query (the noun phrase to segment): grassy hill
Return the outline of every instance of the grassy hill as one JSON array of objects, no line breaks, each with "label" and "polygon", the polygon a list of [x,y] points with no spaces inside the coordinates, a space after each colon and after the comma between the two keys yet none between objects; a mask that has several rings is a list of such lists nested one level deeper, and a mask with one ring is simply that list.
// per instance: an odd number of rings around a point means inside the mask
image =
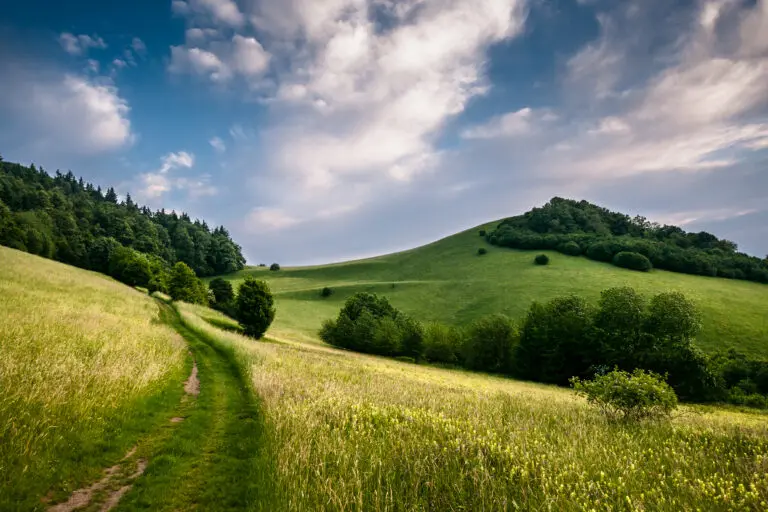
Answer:
[{"label": "grassy hill", "polygon": [[[768,357],[768,316],[764,307],[768,300],[768,285],[655,270],[649,273],[634,272],[581,257],[571,257],[552,251],[524,251],[493,247],[477,234],[479,229],[491,229],[499,223],[495,222],[472,229],[413,250],[364,260],[310,267],[286,268],[278,272],[252,267],[224,277],[235,284],[247,275],[254,275],[269,282],[277,298],[277,318],[269,334],[275,338],[313,341],[323,319],[334,317],[346,298],[358,291],[370,291],[386,295],[395,306],[423,321],[431,320],[456,324],[466,324],[485,314],[499,312],[521,319],[533,300],[544,301],[557,296],[574,293],[596,301],[603,289],[618,286],[630,286],[647,295],[665,291],[682,291],[695,300],[703,313],[704,327],[697,341],[704,350],[735,348],[753,355]],[[533,257],[540,252],[550,255],[551,264],[545,267],[533,265]],[[326,285],[335,291],[330,298],[321,298],[320,292]],[[478,247],[487,247],[488,255],[477,256]]]},{"label": "grassy hill", "polygon": [[55,501],[64,498],[77,486],[101,477],[102,469],[122,457],[140,434],[159,421],[154,413],[179,400],[181,389],[177,385],[187,372],[185,344],[171,328],[157,322],[158,306],[150,297],[99,274],[82,270],[0,246],[0,454],[0,510],[32,510],[42,507],[41,497]]}]

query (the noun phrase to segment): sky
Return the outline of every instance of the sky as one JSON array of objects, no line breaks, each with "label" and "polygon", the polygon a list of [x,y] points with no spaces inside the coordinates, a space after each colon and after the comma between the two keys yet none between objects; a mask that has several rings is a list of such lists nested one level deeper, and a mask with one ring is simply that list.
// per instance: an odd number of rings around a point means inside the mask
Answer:
[{"label": "sky", "polygon": [[411,248],[476,225],[523,212],[556,196],[590,200],[608,208],[697,231],[706,230],[737,243],[742,251],[762,257],[768,254],[768,0],[679,1],[661,0],[135,0],[131,2],[29,0],[4,3],[0,31],[0,152],[5,160],[69,171],[153,208],[174,209],[228,228],[250,263],[313,264],[357,258]]}]

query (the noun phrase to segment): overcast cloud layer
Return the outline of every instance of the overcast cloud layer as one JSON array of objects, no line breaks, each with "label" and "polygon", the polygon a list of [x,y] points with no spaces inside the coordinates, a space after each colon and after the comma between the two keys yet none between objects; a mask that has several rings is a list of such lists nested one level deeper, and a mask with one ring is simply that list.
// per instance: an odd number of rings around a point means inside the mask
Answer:
[{"label": "overcast cloud layer", "polygon": [[33,16],[34,4],[13,9],[0,56],[9,71],[0,85],[0,151],[6,159],[40,163],[49,168],[67,168],[155,207],[182,209],[213,224],[224,223],[243,247],[250,262],[317,263],[405,249],[487,221],[520,213],[557,195],[591,200],[615,209],[696,230],[706,229],[737,242],[743,250],[764,257],[768,248],[768,1],[629,2],[514,0],[175,0],[163,5],[139,2],[134,13],[105,22],[95,3],[92,16],[52,13],[45,21]]}]

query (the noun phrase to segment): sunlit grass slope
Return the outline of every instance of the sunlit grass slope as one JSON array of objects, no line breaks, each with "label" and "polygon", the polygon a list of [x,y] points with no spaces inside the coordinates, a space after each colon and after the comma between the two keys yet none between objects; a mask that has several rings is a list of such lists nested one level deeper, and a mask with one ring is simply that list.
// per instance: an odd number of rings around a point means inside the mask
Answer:
[{"label": "sunlit grass slope", "polygon": [[147,295],[100,275],[0,246],[0,510],[25,510],[42,506],[40,499],[50,490],[65,496],[76,486],[99,476],[105,463],[119,459],[136,439],[136,435],[152,420],[152,412],[167,395],[181,392],[186,351],[183,342],[173,330],[157,322],[158,305]]},{"label": "sunlit grass slope", "polygon": [[669,424],[622,425],[610,423],[569,390],[515,381],[490,376],[404,363],[308,344],[255,342],[233,333],[217,330],[199,317],[202,309],[182,305],[182,316],[187,322],[240,353],[242,365],[250,358],[252,383],[266,417],[267,447],[276,464],[275,501],[270,510],[670,510],[764,510],[768,501],[768,428],[765,416],[729,412],[714,408],[686,408]]},{"label": "sunlit grass slope", "polygon": [[[432,320],[456,324],[465,324],[485,314],[499,312],[521,319],[533,300],[544,301],[560,295],[575,293],[596,301],[602,289],[628,285],[647,295],[670,290],[682,291],[694,299],[703,313],[704,328],[697,341],[706,350],[734,348],[768,358],[768,285],[659,271],[640,273],[581,258],[548,252],[552,263],[545,267],[533,265],[533,257],[542,251],[519,251],[490,246],[477,234],[481,226],[417,249],[370,259],[322,266],[283,269],[277,273],[254,267],[226,277],[236,283],[248,274],[267,280],[277,296],[277,318],[270,335],[310,340],[315,338],[322,320],[335,316],[346,298],[357,291],[373,291],[387,296],[395,306],[423,321]],[[320,298],[320,291],[325,285],[333,288],[335,293],[329,298]],[[478,247],[487,247],[488,255],[477,256]]]}]

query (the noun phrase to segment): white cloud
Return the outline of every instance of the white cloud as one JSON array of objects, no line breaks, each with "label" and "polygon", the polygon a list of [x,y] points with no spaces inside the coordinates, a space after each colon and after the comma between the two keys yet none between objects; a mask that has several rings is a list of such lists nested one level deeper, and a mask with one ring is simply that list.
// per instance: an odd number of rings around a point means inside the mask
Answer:
[{"label": "white cloud", "polygon": [[0,106],[7,108],[15,120],[14,127],[15,136],[27,138],[30,151],[48,154],[91,154],[118,149],[131,144],[134,139],[129,118],[130,109],[127,101],[120,96],[117,88],[88,77],[75,75],[42,74],[42,70],[36,70],[36,74],[30,74],[24,69],[13,68],[7,79],[0,84]]},{"label": "white cloud", "polygon": [[127,62],[123,60],[119,59],[114,59],[112,63],[112,64],[115,68],[120,69],[127,67]]},{"label": "white cloud", "polygon": [[[619,176],[644,172],[695,171],[729,167],[741,161],[750,151],[765,148],[768,134],[768,121],[763,112],[768,103],[768,53],[756,54],[753,49],[760,47],[765,37],[761,30],[768,14],[765,4],[743,9],[735,3],[703,3],[692,22],[682,30],[679,24],[674,25],[675,41],[664,51],[667,65],[650,74],[642,87],[635,85],[631,94],[623,95],[612,87],[636,71],[636,66],[625,52],[624,39],[637,39],[633,32],[658,38],[651,27],[638,26],[629,18],[603,16],[603,27],[614,27],[604,31],[599,41],[586,47],[574,58],[584,65],[580,72],[599,83],[609,84],[593,100],[592,109],[607,108],[614,112],[600,119],[597,126],[586,131],[593,141],[579,133],[560,143],[569,147],[556,160],[546,159],[543,167],[558,169],[563,175]],[[583,56],[596,48],[601,48],[615,57],[608,71],[600,59],[590,62]],[[585,87],[579,90],[587,97],[596,89]],[[735,24],[726,31],[716,28],[726,22]],[[728,36],[734,33],[739,35],[736,46]],[[578,84],[570,82],[571,95]]]},{"label": "white cloud", "polygon": [[184,46],[173,46],[171,49],[171,62],[169,66],[169,71],[177,73],[181,73],[190,72],[207,77],[214,82],[220,82],[228,80],[231,76],[231,70],[216,54],[199,48],[188,48]]},{"label": "white cloud", "polygon": [[169,171],[181,169],[191,169],[196,161],[194,155],[185,151],[167,153],[161,159],[161,165],[156,171],[140,174],[137,181],[139,188],[137,198],[150,202],[174,190],[186,191],[189,198],[196,199],[201,197],[214,195],[218,193],[218,189],[210,184],[210,175],[203,175],[195,177],[173,177]]},{"label": "white cloud", "polygon": [[195,159],[193,154],[184,151],[174,152],[169,153],[162,158],[162,164],[158,171],[159,174],[164,174],[171,170],[181,168],[191,168],[194,164]]},{"label": "white cloud", "polygon": [[81,55],[85,53],[91,48],[103,49],[107,47],[107,46],[103,39],[97,36],[92,37],[84,34],[78,35],[65,32],[60,35],[58,39],[60,44],[65,51],[72,55]]},{"label": "white cloud", "polygon": [[259,75],[266,69],[269,63],[270,56],[256,39],[251,37],[243,37],[239,35],[235,35],[232,40],[233,45],[232,62],[233,68],[244,75]]},{"label": "white cloud", "polygon": [[209,140],[209,143],[217,152],[222,153],[226,151],[226,146],[224,142],[221,138],[217,137],[213,137],[213,138]]},{"label": "white cloud", "polygon": [[131,48],[139,55],[144,55],[147,49],[145,44],[139,37],[135,37],[132,39]]},{"label": "white cloud", "polygon": [[[277,62],[288,62],[277,71],[278,89],[269,106],[274,117],[281,120],[261,136],[273,151],[268,167],[276,184],[270,199],[293,220],[311,218],[323,203],[332,203],[348,214],[385,190],[395,193],[417,177],[437,167],[442,155],[435,142],[446,122],[463,111],[470,99],[487,91],[488,85],[484,75],[485,52],[492,44],[520,35],[526,15],[524,0],[468,0],[394,3],[369,0],[325,0],[314,2],[258,2],[250,17],[256,26],[269,35],[267,49]],[[373,19],[384,11],[388,27],[383,31]]]},{"label": "white cloud", "polygon": [[245,21],[245,17],[240,11],[236,3],[232,0],[191,0],[187,1],[177,0],[173,0],[172,5],[172,10],[175,14],[183,16],[189,16],[193,15],[209,19],[212,23],[232,27],[239,27],[243,25]]},{"label": "white cloud", "polygon": [[517,111],[507,113],[493,118],[484,124],[467,128],[462,133],[462,137],[466,139],[490,139],[504,137],[516,137],[530,134],[538,130],[543,123],[547,121],[552,121],[556,119],[554,115],[547,110],[539,111],[535,111],[530,108],[524,108]]},{"label": "white cloud", "polygon": [[100,66],[100,65],[99,61],[92,59],[88,59],[87,64],[86,70],[91,73],[95,74],[99,72]]}]

